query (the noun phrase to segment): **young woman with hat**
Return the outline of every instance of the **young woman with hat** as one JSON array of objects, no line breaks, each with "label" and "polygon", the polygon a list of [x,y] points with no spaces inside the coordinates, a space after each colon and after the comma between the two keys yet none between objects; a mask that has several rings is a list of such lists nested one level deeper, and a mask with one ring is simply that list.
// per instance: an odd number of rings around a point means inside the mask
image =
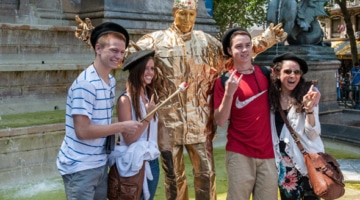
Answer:
[{"label": "young woman with hat", "polygon": [[320,94],[318,90],[313,87],[310,82],[306,82],[303,76],[308,70],[307,63],[301,58],[292,53],[284,53],[274,58],[273,72],[271,76],[271,83],[269,89],[269,97],[271,112],[272,135],[276,164],[279,176],[278,183],[282,200],[299,199],[311,200],[320,199],[313,193],[307,177],[307,170],[305,165],[303,156],[285,124],[281,116],[279,111],[283,110],[288,119],[289,123],[296,132],[299,139],[307,152],[324,152],[324,146],[320,136],[320,131],[319,110],[317,104]]},{"label": "young woman with hat", "polygon": [[[154,60],[155,50],[140,50],[142,51],[135,52],[126,58],[122,68],[123,71],[129,71],[129,75],[126,84],[126,91],[119,98],[117,104],[117,114],[119,122],[131,120],[141,121],[142,125],[135,133],[135,134],[124,131],[119,134],[120,140],[119,146],[115,147],[114,153],[116,153],[117,149],[123,149],[126,154],[133,155],[132,160],[129,160],[129,156],[124,156],[117,159],[124,160],[126,162],[130,162],[133,170],[137,166],[142,166],[143,161],[145,161],[145,173],[142,199],[154,199],[155,194],[158,183],[160,171],[158,158],[160,154],[157,143],[158,137],[158,120],[156,114],[154,114],[147,116],[155,107],[154,83],[153,80],[156,75],[156,70],[154,64]],[[127,171],[126,165],[124,168],[117,162],[118,170],[121,176],[125,176],[126,173],[131,173],[131,171]],[[110,159],[110,165],[112,162]]]}]

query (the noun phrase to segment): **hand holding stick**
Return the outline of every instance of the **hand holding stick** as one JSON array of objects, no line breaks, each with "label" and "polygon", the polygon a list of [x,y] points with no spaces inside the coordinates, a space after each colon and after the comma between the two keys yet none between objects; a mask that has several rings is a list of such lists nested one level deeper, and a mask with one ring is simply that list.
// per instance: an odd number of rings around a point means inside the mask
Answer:
[{"label": "hand holding stick", "polygon": [[145,121],[144,120],[155,112],[167,102],[177,94],[182,91],[186,90],[188,86],[186,82],[184,82],[180,84],[178,89],[166,99],[157,106],[142,119],[139,121],[141,122]]}]

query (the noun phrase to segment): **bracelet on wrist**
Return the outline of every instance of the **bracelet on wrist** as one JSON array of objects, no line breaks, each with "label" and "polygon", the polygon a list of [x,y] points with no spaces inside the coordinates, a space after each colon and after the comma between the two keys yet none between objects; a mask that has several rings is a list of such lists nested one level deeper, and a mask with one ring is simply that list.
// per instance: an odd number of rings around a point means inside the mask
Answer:
[{"label": "bracelet on wrist", "polygon": [[314,113],[313,111],[309,112],[304,112],[307,114],[305,115],[310,115]]}]

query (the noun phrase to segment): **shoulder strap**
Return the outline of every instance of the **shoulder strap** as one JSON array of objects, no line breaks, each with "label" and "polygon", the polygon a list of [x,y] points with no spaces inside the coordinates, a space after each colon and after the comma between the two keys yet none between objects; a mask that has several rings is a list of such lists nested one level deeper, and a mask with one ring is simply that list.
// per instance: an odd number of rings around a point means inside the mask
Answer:
[{"label": "shoulder strap", "polygon": [[221,83],[223,87],[224,89],[225,87],[225,83],[228,79],[230,76],[230,75],[229,71],[227,71],[223,73],[220,78],[221,79]]},{"label": "shoulder strap", "polygon": [[264,66],[260,66],[260,68],[265,76],[269,79],[270,79],[271,69],[270,67]]},{"label": "shoulder strap", "polygon": [[295,131],[293,129],[289,123],[289,121],[288,121],[286,116],[285,115],[284,111],[281,109],[279,109],[280,114],[283,120],[291,134],[298,147],[299,148],[301,153],[303,154],[307,154],[306,150],[305,150],[297,136]]}]

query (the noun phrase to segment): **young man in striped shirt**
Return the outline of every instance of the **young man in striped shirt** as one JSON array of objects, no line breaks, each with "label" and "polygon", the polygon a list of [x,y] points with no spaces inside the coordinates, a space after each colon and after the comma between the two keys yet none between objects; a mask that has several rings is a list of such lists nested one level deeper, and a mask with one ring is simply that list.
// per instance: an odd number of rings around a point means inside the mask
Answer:
[{"label": "young man in striped shirt", "polygon": [[106,200],[107,195],[108,169],[108,156],[106,146],[107,137],[120,132],[135,133],[137,129],[141,126],[141,122],[129,121],[111,123],[115,94],[114,96],[116,82],[113,76],[110,74],[111,70],[116,69],[123,60],[125,50],[129,42],[129,36],[126,30],[121,26],[112,22],[107,22],[98,26],[92,31],[90,41],[95,53],[95,59],[93,63],[78,76],[71,86],[68,92],[66,107],[66,126],[65,130],[66,134],[61,146],[57,159],[57,167],[63,179],[67,199],[82,199],[87,200],[91,199],[102,200]]}]

